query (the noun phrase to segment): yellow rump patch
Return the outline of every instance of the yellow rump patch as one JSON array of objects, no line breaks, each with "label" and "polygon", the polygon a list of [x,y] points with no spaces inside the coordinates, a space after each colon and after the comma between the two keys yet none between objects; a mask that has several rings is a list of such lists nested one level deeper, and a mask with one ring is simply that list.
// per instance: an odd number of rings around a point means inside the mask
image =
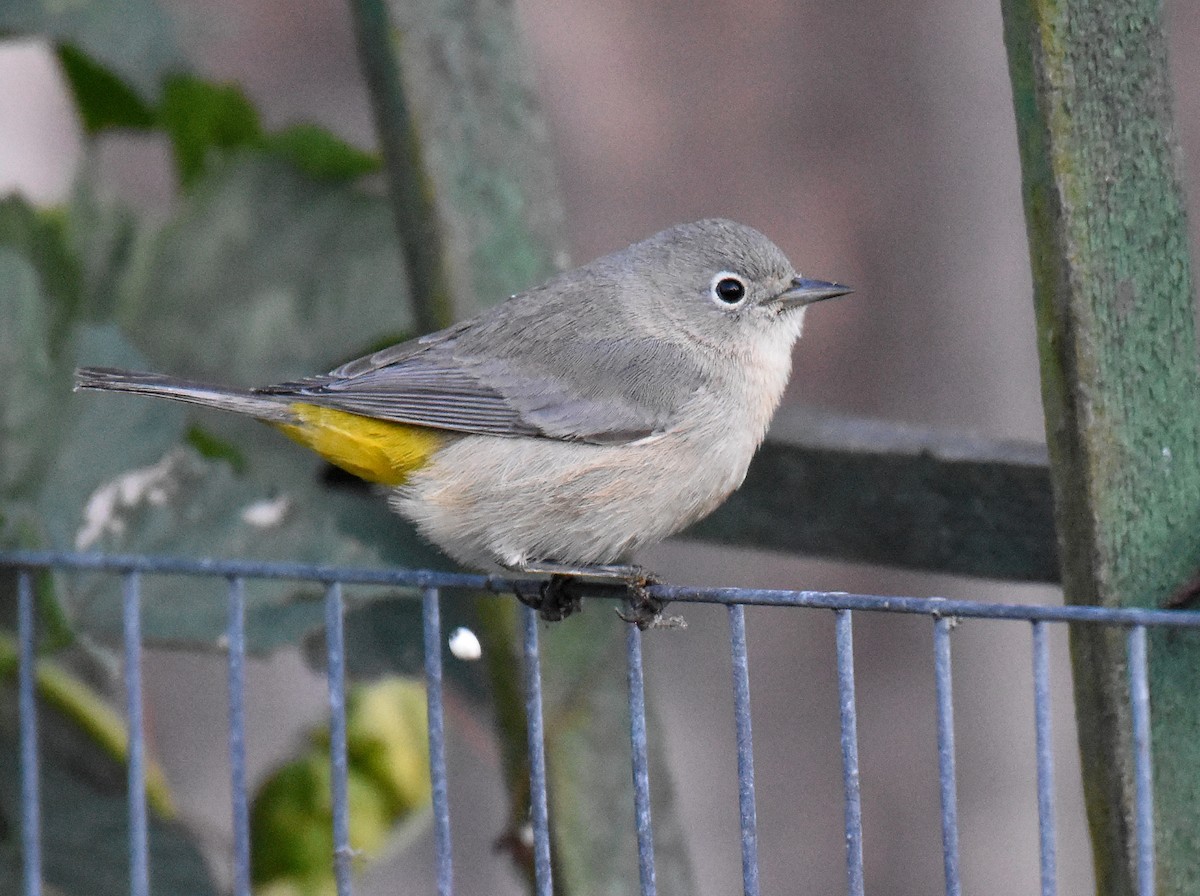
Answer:
[{"label": "yellow rump patch", "polygon": [[367,481],[391,486],[402,485],[409,475],[426,464],[430,458],[450,437],[445,433],[432,429],[386,421],[305,403],[294,403],[289,407],[299,421],[294,424],[272,424],[292,439],[313,450],[335,465]]}]

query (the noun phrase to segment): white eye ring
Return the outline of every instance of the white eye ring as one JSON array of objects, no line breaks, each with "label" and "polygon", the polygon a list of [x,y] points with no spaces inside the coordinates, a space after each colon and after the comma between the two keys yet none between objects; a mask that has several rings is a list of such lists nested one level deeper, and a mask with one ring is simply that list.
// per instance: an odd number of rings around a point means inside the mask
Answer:
[{"label": "white eye ring", "polygon": [[727,271],[721,271],[714,276],[710,286],[710,294],[714,301],[724,307],[737,307],[744,302],[748,292],[744,278],[735,273]]}]

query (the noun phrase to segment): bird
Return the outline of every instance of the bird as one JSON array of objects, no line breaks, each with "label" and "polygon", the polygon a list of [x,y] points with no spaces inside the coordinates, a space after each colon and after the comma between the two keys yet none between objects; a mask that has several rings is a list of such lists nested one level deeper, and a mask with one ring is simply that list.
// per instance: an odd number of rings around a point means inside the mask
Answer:
[{"label": "bird", "polygon": [[94,367],[77,369],[76,389],[151,395],[252,417],[277,429],[351,474],[384,488],[391,508],[414,524],[421,535],[459,563],[481,570],[552,576],[632,575],[632,556],[708,515],[740,485],[784,393],[807,305],[852,292],[842,284],[802,277],[775,244],[752,227],[714,217],[673,227],[562,274],[452,326],[360,357],[323,374],[253,389],[215,385],[159,374]]}]

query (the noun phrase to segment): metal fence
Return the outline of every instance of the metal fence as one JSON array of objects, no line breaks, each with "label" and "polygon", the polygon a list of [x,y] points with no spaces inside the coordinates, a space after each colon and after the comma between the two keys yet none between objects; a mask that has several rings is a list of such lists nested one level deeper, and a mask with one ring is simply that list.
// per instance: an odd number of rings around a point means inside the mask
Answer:
[{"label": "metal fence", "polygon": [[[0,552],[0,568],[15,569],[18,583],[19,674],[18,680],[24,896],[42,896],[35,668],[34,573],[43,570],[98,571],[122,577],[125,689],[129,742],[128,780],[131,896],[149,896],[149,858],[141,684],[140,583],[144,575],[224,577],[228,584],[229,755],[232,791],[234,894],[250,894],[250,854],[244,720],[245,583],[249,578],[314,582],[324,586],[330,726],[335,879],[339,896],[352,894],[347,775],[343,585],[398,586],[419,589],[422,595],[436,871],[439,896],[453,893],[453,867],[442,698],[441,588],[513,592],[514,582],[496,577],[423,571],[339,568],[298,564],[37,552]],[[852,625],[856,611],[926,615],[932,621],[945,893],[958,896],[960,887],[951,659],[952,630],[958,618],[1000,619],[1030,624],[1032,638],[1041,894],[1053,896],[1057,891],[1047,626],[1068,623],[1126,628],[1135,774],[1138,893],[1153,895],[1155,869],[1147,648],[1148,627],[1200,628],[1200,612],[997,604],[946,599],[728,588],[708,589],[655,585],[648,592],[662,601],[722,603],[729,613],[744,893],[756,896],[759,892],[754,772],[745,617],[746,605],[822,608],[834,611],[845,803],[846,893],[861,896],[864,885]],[[537,612],[522,606],[524,677],[528,726],[535,888],[539,896],[551,896],[552,884]],[[626,638],[636,831],[641,894],[651,896],[656,892],[648,765],[641,630],[630,623]]]}]

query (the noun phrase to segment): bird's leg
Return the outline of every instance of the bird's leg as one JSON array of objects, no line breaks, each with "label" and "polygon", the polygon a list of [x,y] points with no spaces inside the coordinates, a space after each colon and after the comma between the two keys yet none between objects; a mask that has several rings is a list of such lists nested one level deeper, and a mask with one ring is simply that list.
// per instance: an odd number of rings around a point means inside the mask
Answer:
[{"label": "bird's leg", "polygon": [[657,629],[679,629],[686,628],[686,620],[681,616],[665,616],[663,612],[667,602],[650,594],[648,589],[654,585],[660,584],[661,580],[644,568],[636,566],[630,566],[628,576],[623,580],[627,590],[628,611],[617,610],[618,615],[625,621],[637,625],[640,630]]},{"label": "bird's leg", "polygon": [[650,595],[647,589],[661,580],[644,567],[630,564],[612,564],[589,566],[562,564],[551,561],[536,561],[516,566],[515,570],[525,574],[548,575],[549,580],[538,585],[536,589],[518,588],[517,596],[524,603],[538,610],[544,619],[557,621],[580,609],[581,588],[575,583],[579,580],[596,583],[602,587],[610,583],[619,583],[625,592],[629,610],[617,613],[626,621],[636,624],[642,629],[666,627],[670,628],[683,627],[685,623],[681,617],[664,617],[662,613],[665,602]]}]

